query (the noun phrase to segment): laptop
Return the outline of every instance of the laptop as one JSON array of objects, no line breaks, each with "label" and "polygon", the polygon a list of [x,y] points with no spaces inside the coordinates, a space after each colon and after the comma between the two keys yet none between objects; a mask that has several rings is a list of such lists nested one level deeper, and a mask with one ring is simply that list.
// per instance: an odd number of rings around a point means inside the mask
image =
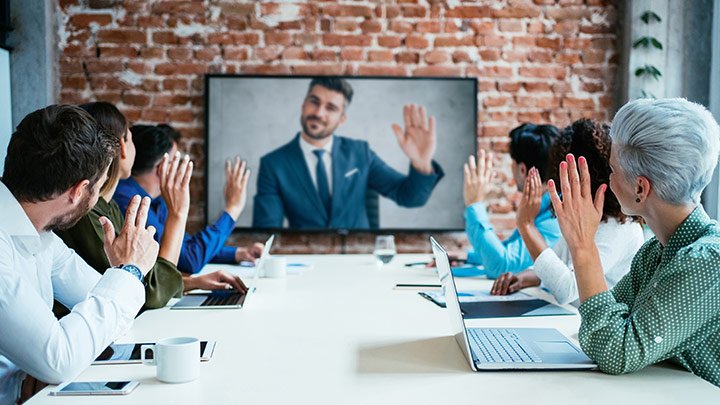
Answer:
[{"label": "laptop", "polygon": [[269,239],[265,243],[263,251],[260,257],[256,262],[255,267],[255,271],[251,282],[247,284],[248,289],[246,293],[242,293],[234,290],[219,290],[203,293],[192,293],[184,295],[171,309],[219,309],[242,308],[246,301],[248,296],[252,294],[256,288],[257,281],[262,270],[263,264],[265,259],[268,255],[274,240],[274,235],[271,235]]},{"label": "laptop", "polygon": [[576,346],[567,338],[557,330],[552,328],[467,328],[461,312],[457,291],[446,251],[434,238],[430,237],[432,247],[448,311],[457,342],[474,371],[489,370],[561,369],[575,369],[586,370],[596,368],[595,364]]}]

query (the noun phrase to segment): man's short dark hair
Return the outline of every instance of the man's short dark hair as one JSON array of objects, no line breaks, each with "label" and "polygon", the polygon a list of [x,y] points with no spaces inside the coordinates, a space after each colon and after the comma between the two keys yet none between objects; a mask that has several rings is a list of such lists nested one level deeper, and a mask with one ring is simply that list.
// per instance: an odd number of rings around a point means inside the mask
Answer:
[{"label": "man's short dark hair", "polygon": [[161,124],[156,126],[144,125],[135,125],[130,128],[136,149],[136,155],[132,170],[132,175],[140,175],[145,174],[153,170],[164,154],[170,152],[174,144],[178,142],[180,137],[179,132],[170,126],[165,124]]},{"label": "man's short dark hair", "polygon": [[[113,136],[119,140],[127,141],[127,132],[128,126],[127,121],[123,114],[110,102],[92,102],[80,105],[80,108],[86,111],[100,124],[107,134]],[[114,158],[109,167],[106,182],[101,186],[100,193],[103,194],[108,192],[115,186],[120,174],[120,159]],[[118,150],[115,157],[120,155]]]},{"label": "man's short dark hair", "polygon": [[551,146],[559,134],[559,129],[552,125],[538,125],[530,123],[526,123],[510,131],[510,156],[518,163],[524,163],[527,169],[534,167],[538,169],[542,180],[546,182],[546,166]]},{"label": "man's short dark hair", "polygon": [[345,97],[344,109],[351,103],[354,92],[352,86],[345,79],[329,76],[322,76],[320,77],[316,77],[311,80],[308,90],[308,94],[317,85],[321,86],[334,91],[339,92]]},{"label": "man's short dark hair", "polygon": [[35,202],[51,200],[84,180],[88,180],[90,188],[94,187],[114,158],[119,145],[118,139],[108,135],[93,117],[79,107],[68,105],[52,105],[29,114],[21,121],[9,142],[2,181],[19,202]]}]

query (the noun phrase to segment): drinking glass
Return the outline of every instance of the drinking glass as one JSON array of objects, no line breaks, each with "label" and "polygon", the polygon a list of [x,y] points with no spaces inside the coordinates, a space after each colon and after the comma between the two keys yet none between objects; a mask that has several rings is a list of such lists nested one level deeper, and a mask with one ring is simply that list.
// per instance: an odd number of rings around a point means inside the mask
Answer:
[{"label": "drinking glass", "polygon": [[376,237],[375,248],[373,253],[377,258],[381,265],[389,263],[393,258],[396,254],[395,244],[393,235],[380,235]]}]

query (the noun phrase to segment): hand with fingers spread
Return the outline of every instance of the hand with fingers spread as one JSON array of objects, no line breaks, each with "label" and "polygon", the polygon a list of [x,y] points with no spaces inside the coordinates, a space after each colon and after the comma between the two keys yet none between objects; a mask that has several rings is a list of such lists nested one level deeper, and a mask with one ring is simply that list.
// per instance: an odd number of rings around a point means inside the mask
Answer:
[{"label": "hand with fingers spread", "polygon": [[179,152],[172,157],[165,154],[161,163],[160,184],[161,194],[168,209],[168,214],[186,218],[190,205],[190,199],[189,184],[193,170],[193,164],[188,155],[181,156]]},{"label": "hand with fingers spread", "polygon": [[495,176],[493,169],[493,153],[487,153],[481,149],[478,153],[477,164],[474,156],[470,156],[469,161],[464,166],[464,178],[463,193],[465,205],[469,206],[475,203],[482,202],[486,199],[487,195],[491,188],[492,181]]},{"label": "hand with fingers spread", "polygon": [[145,227],[151,200],[148,196],[141,199],[138,194],[131,199],[126,211],[124,225],[117,236],[112,223],[105,217],[100,218],[104,234],[104,247],[109,263],[113,266],[118,266],[126,264],[132,264],[136,266],[145,274],[153,267],[158,256],[159,245],[153,238],[156,231],[153,226]]},{"label": "hand with fingers spread", "polygon": [[538,170],[534,167],[529,170],[527,178],[526,178],[521,199],[516,212],[516,222],[518,227],[533,225],[536,218],[540,210],[542,199],[544,193],[541,179]]},{"label": "hand with fingers spread", "polygon": [[524,288],[526,288],[540,285],[540,279],[533,271],[528,269],[517,274],[507,272],[500,275],[495,281],[490,292],[491,295],[506,295],[514,293]]},{"label": "hand with fingers spread", "polygon": [[246,293],[248,289],[239,277],[221,270],[210,274],[202,275],[193,277],[191,276],[183,276],[184,288],[186,292],[194,289],[213,290],[222,290],[233,289],[239,292]]},{"label": "hand with fingers spread", "polygon": [[238,247],[236,251],[235,258],[236,262],[239,263],[242,261],[246,261],[250,262],[255,263],[255,260],[261,256],[265,244],[259,242],[255,242],[249,248],[244,248]]},{"label": "hand with fingers spread", "polygon": [[413,167],[418,171],[425,174],[429,174],[433,172],[432,163],[432,158],[436,149],[436,144],[435,121],[434,117],[426,118],[426,113],[424,107],[420,106],[419,108],[415,105],[405,105],[403,111],[405,126],[404,130],[399,124],[393,124],[392,128],[397,138],[399,145],[404,153],[410,160]]},{"label": "hand with fingers spread", "polygon": [[583,156],[578,159],[579,169],[573,154],[568,154],[565,161],[560,163],[559,176],[562,197],[562,201],[557,192],[555,184],[551,179],[548,184],[550,195],[562,234],[571,252],[590,248],[595,245],[594,237],[603,215],[604,194],[607,186],[603,184],[597,189],[594,201],[591,191],[591,182],[587,162]]},{"label": "hand with fingers spread", "polygon": [[246,161],[242,161],[237,156],[231,164],[230,160],[226,161],[226,183],[224,189],[225,200],[226,202],[225,210],[235,221],[239,217],[245,206],[247,197],[247,186],[250,174],[250,170],[246,170]]}]

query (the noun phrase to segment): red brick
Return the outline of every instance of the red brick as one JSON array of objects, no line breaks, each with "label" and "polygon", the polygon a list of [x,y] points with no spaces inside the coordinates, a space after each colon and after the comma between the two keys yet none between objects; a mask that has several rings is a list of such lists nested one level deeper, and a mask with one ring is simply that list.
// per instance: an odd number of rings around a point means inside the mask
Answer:
[{"label": "red brick", "polygon": [[180,122],[187,123],[195,121],[195,113],[191,110],[174,110],[169,113],[169,118],[170,122]]},{"label": "red brick", "polygon": [[168,90],[174,90],[185,91],[189,89],[189,87],[187,79],[181,78],[169,78],[163,80],[163,89],[167,91]]},{"label": "red brick", "polygon": [[85,60],[85,67],[88,73],[115,73],[123,71],[123,66],[121,62],[115,61],[91,60]]},{"label": "red brick", "polygon": [[508,66],[486,66],[480,67],[476,66],[472,66],[468,68],[468,75],[472,76],[483,77],[497,77],[508,78],[513,76],[513,68]]},{"label": "red brick", "polygon": [[525,82],[524,85],[526,91],[529,92],[549,92],[550,90],[550,86],[548,82],[542,81],[544,82]]},{"label": "red brick", "polygon": [[83,44],[73,44],[65,46],[62,52],[65,56],[90,57],[95,56],[95,49]]},{"label": "red brick", "polygon": [[419,63],[420,58],[420,54],[416,52],[401,52],[397,54],[397,58],[396,59],[398,63],[409,64],[415,64]]},{"label": "red brick", "polygon": [[186,105],[189,101],[189,97],[185,95],[177,94],[160,94],[155,96],[153,102],[153,106],[158,107],[169,107],[181,105]]},{"label": "red brick", "polygon": [[551,51],[541,50],[536,50],[534,51],[530,51],[527,55],[527,59],[529,62],[540,63],[549,63],[553,61],[553,54]]},{"label": "red brick", "polygon": [[367,21],[363,21],[360,25],[361,29],[364,34],[374,33],[378,33],[382,32],[383,28],[383,24],[380,21],[376,20],[365,20]]},{"label": "red brick", "polygon": [[478,79],[478,91],[481,92],[495,91],[496,89],[496,84],[494,81]]},{"label": "red brick", "polygon": [[482,127],[482,135],[485,137],[507,137],[511,129],[512,128],[508,126],[504,126],[486,125]]},{"label": "red brick", "polygon": [[103,29],[97,32],[97,38],[98,42],[117,43],[147,43],[147,36],[145,31],[132,29]]},{"label": "red brick", "polygon": [[298,30],[302,29],[302,21],[296,21],[282,21],[278,22],[278,24],[276,28],[279,30]]},{"label": "red brick", "polygon": [[113,92],[94,92],[95,101],[100,101],[109,102],[115,104],[121,104],[122,94],[119,92],[115,91]]},{"label": "red brick", "polygon": [[429,47],[429,40],[422,36],[409,36],[405,38],[405,46],[408,48],[423,49]]},{"label": "red brick", "polygon": [[390,36],[386,35],[384,36],[378,36],[378,45],[382,47],[386,47],[391,48],[398,47],[402,45],[402,37],[396,36]]},{"label": "red brick", "polygon": [[554,29],[556,33],[565,36],[574,36],[578,33],[579,29],[579,22],[572,20],[562,20],[556,24]]},{"label": "red brick", "polygon": [[259,34],[255,33],[241,33],[234,32],[232,35],[233,43],[236,45],[255,45],[259,44]]},{"label": "red brick", "polygon": [[143,28],[160,28],[164,26],[164,21],[161,15],[145,15],[143,16],[138,16],[137,21],[138,27]]},{"label": "red brick", "polygon": [[489,111],[489,117],[490,121],[501,121],[499,122],[515,121],[518,114],[513,111]]},{"label": "red brick", "polygon": [[440,21],[436,20],[432,20],[430,21],[421,21],[417,23],[416,28],[417,33],[438,33],[443,31],[443,27]]},{"label": "red brick", "polygon": [[486,34],[493,33],[495,29],[495,21],[485,21],[473,20],[470,24],[470,28],[474,33],[481,34]]},{"label": "red brick", "polygon": [[564,79],[567,73],[565,67],[555,66],[557,67],[549,66],[542,66],[534,67],[522,66],[518,68],[518,74],[523,77],[544,78],[554,78],[560,80]]},{"label": "red brick", "polygon": [[336,51],[332,50],[319,49],[312,51],[309,59],[316,61],[337,61],[337,56]]},{"label": "red brick", "polygon": [[331,34],[327,34],[323,36],[323,44],[326,46],[370,46],[372,43],[372,37],[368,35],[345,35]]},{"label": "red brick", "polygon": [[520,111],[522,112],[518,112],[517,119],[520,122],[526,122],[539,123],[544,121],[544,120],[540,112],[539,112]]},{"label": "red brick", "polygon": [[435,38],[434,45],[436,47],[447,47],[468,46],[472,46],[476,39],[472,36],[459,36],[461,37],[453,36],[439,36]]},{"label": "red brick", "polygon": [[492,8],[488,6],[459,6],[446,10],[445,17],[450,18],[480,18],[491,17],[493,13]]},{"label": "red brick", "polygon": [[293,44],[300,46],[314,46],[318,44],[321,40],[321,36],[314,34],[305,33],[301,34],[295,34],[293,37]]},{"label": "red brick", "polygon": [[352,32],[358,30],[360,26],[358,22],[354,20],[350,19],[351,20],[344,19],[346,20],[335,20],[333,27],[333,31],[337,32],[341,32],[343,31],[348,32]]},{"label": "red brick", "polygon": [[336,17],[362,17],[369,18],[373,16],[373,10],[370,6],[362,5],[328,4],[322,5],[322,15]]},{"label": "red brick", "polygon": [[173,31],[157,31],[152,33],[152,38],[153,42],[157,44],[175,44],[179,43],[179,38],[175,35]]},{"label": "red brick", "polygon": [[426,67],[421,67],[413,70],[412,75],[415,76],[445,76],[449,77],[460,76],[462,73],[462,69],[458,67],[452,66],[430,66]]},{"label": "red brick", "polygon": [[282,59],[287,60],[303,60],[307,59],[307,52],[303,48],[299,47],[289,47],[284,50],[282,54]]},{"label": "red brick", "polygon": [[192,1],[164,1],[153,4],[152,11],[159,14],[166,13],[171,14],[178,13],[201,14],[205,11],[205,6],[202,2]]},{"label": "red brick", "polygon": [[540,34],[545,33],[545,29],[544,24],[542,21],[537,20],[533,20],[527,23],[527,33],[532,34]]},{"label": "red brick", "polygon": [[61,87],[64,89],[80,90],[84,90],[87,86],[87,82],[84,76],[73,76],[71,77],[61,77]]},{"label": "red brick", "polygon": [[246,64],[241,66],[241,72],[245,73],[254,74],[276,74],[283,75],[290,74],[290,68],[285,65],[252,64]]},{"label": "red brick", "polygon": [[324,65],[316,64],[314,65],[297,65],[292,67],[292,73],[300,75],[340,75],[344,73],[343,65],[339,64],[330,64]]},{"label": "red brick", "polygon": [[497,47],[502,47],[509,42],[508,38],[503,36],[490,34],[486,35],[479,35],[476,39],[476,43],[478,46]]},{"label": "red brick", "polygon": [[522,83],[513,81],[511,82],[498,82],[497,86],[499,91],[504,92],[516,92],[522,87]]},{"label": "red brick", "polygon": [[576,53],[561,53],[556,56],[556,62],[560,64],[569,65],[580,63],[580,55]]},{"label": "red brick", "polygon": [[265,45],[280,45],[287,46],[291,44],[292,39],[290,33],[280,32],[264,32]]},{"label": "red brick", "polygon": [[220,56],[222,52],[220,48],[216,47],[205,47],[200,49],[195,50],[194,57],[198,60],[211,61]]},{"label": "red brick", "polygon": [[591,109],[595,108],[595,102],[591,99],[587,98],[569,97],[564,97],[562,101],[562,107],[568,109]]},{"label": "red brick", "polygon": [[140,51],[140,56],[144,59],[160,59],[164,58],[164,52],[162,48],[160,47],[143,47]]},{"label": "red brick", "polygon": [[145,107],[149,106],[151,100],[150,96],[143,94],[127,94],[127,93],[122,96],[122,102],[127,105],[137,107]]},{"label": "red brick", "polygon": [[587,38],[565,38],[564,43],[564,49],[586,49],[590,47],[592,42]]},{"label": "red brick", "polygon": [[478,52],[480,57],[484,61],[496,61],[500,59],[500,51],[497,49],[483,49]]},{"label": "red brick", "polygon": [[539,37],[536,42],[537,46],[543,48],[559,49],[561,48],[562,40],[561,38],[553,38]]},{"label": "red brick", "polygon": [[516,19],[499,19],[498,22],[498,27],[499,31],[504,32],[522,32],[524,29],[524,24],[522,20]]},{"label": "red brick", "polygon": [[552,91],[557,94],[562,93],[568,93],[572,92],[572,86],[567,82],[556,82],[558,83],[553,83],[551,87]]},{"label": "red brick", "polygon": [[188,60],[192,58],[193,53],[192,49],[186,48],[170,48],[166,51],[168,59],[181,61]]},{"label": "red brick", "polygon": [[581,33],[596,34],[604,34],[613,33],[613,27],[609,25],[605,24],[582,24],[579,29]]},{"label": "red brick", "polygon": [[460,30],[456,22],[449,20],[445,22],[443,31],[446,33],[456,33]]},{"label": "red brick", "polygon": [[249,59],[249,50],[244,47],[225,47],[223,51],[223,58],[229,60],[244,61]]},{"label": "red brick", "polygon": [[99,26],[103,26],[108,25],[112,23],[112,15],[108,14],[87,14],[82,13],[78,14],[74,14],[70,19],[70,23],[73,27],[78,28],[88,28],[91,24],[95,24]]},{"label": "red brick", "polygon": [[605,60],[605,51],[589,50],[585,50],[582,55],[582,62],[585,64],[602,64]]},{"label": "red brick", "polygon": [[413,24],[407,21],[399,20],[394,20],[392,21],[391,21],[389,26],[389,30],[392,31],[399,33],[409,33],[413,31]]},{"label": "red brick", "polygon": [[93,89],[116,90],[123,90],[129,88],[127,84],[121,81],[118,77],[114,76],[98,75],[92,75],[90,78],[90,87]]},{"label": "red brick", "polygon": [[134,58],[138,56],[138,51],[136,48],[129,46],[99,46],[100,53],[100,57],[105,58],[112,58],[116,57],[125,58]]},{"label": "red brick", "polygon": [[143,75],[152,73],[152,70],[144,61],[140,60],[132,60],[134,61],[129,61],[127,64],[127,69],[136,73]]},{"label": "red brick", "polygon": [[373,62],[389,62],[394,61],[394,57],[391,51],[386,49],[381,50],[368,50],[368,61]]},{"label": "red brick", "polygon": [[407,75],[405,68],[401,66],[390,66],[368,65],[361,65],[358,69],[358,74],[368,76],[403,76]]},{"label": "red brick", "polygon": [[391,19],[398,17],[401,15],[401,10],[399,5],[395,5],[387,4],[389,5],[385,5],[385,14],[386,18]]},{"label": "red brick", "polygon": [[602,83],[583,82],[582,86],[582,90],[587,92],[594,93],[601,92],[605,89]]},{"label": "red brick", "polygon": [[610,77],[612,73],[610,69],[594,67],[590,68],[586,67],[573,67],[571,73],[575,75],[592,79],[602,79]]},{"label": "red brick", "polygon": [[548,8],[545,13],[546,17],[558,20],[571,19],[576,20],[580,20],[584,18],[590,18],[593,12],[590,8],[586,7],[556,7],[554,8]]},{"label": "red brick", "polygon": [[520,6],[518,7],[505,7],[498,9],[493,9],[493,16],[496,18],[535,18],[540,16],[541,12],[539,8],[532,6]]},{"label": "red brick", "polygon": [[502,53],[502,59],[509,62],[523,62],[526,60],[528,52],[521,50],[509,50]]},{"label": "red brick", "polygon": [[204,64],[198,63],[162,63],[155,66],[155,73],[163,75],[175,75],[173,74],[187,75],[202,74],[208,72],[209,66]]},{"label": "red brick", "polygon": [[471,62],[471,58],[467,52],[461,50],[457,50],[453,52],[452,56],[452,60],[454,63],[458,63]]},{"label": "red brick", "polygon": [[169,121],[167,120],[168,116],[167,111],[164,109],[151,108],[153,109],[143,109],[141,113],[141,120],[146,121],[157,123],[166,123]]},{"label": "red brick", "polygon": [[431,50],[426,52],[424,56],[424,60],[428,65],[441,64],[450,61],[450,57],[446,51],[440,50]]},{"label": "red brick", "polygon": [[401,6],[402,15],[407,18],[421,18],[426,17],[427,13],[427,9],[425,6],[417,5],[408,5],[406,4]]},{"label": "red brick", "polygon": [[247,16],[251,15],[255,13],[255,4],[251,3],[239,3],[235,1],[224,1],[218,4],[220,8],[223,16],[232,15],[240,15]]}]

